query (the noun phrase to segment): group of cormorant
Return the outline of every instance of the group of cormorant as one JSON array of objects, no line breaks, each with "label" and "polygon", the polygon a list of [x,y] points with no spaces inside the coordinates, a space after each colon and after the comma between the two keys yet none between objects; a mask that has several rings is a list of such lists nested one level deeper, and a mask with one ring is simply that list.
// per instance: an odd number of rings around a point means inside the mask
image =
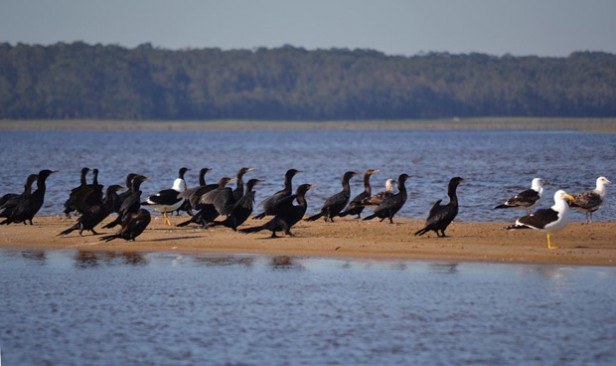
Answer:
[{"label": "group of cormorant", "polygon": [[[190,219],[178,224],[179,227],[195,224],[201,227],[224,226],[236,231],[252,215],[255,201],[255,186],[263,181],[251,178],[244,187],[243,176],[254,169],[244,167],[239,170],[234,178],[222,177],[216,184],[207,184],[204,176],[211,170],[205,167],[199,171],[199,186],[189,189],[183,177],[189,169],[182,166],[172,186],[142,200],[141,184],[149,179],[145,176],[133,173],[128,174],[125,183],[127,191],[118,193],[125,188],[119,185],[111,185],[103,192],[103,186],[98,183],[98,169],[92,169],[93,179],[91,184],[86,181],[90,168],[82,168],[80,176],[80,185],[71,190],[64,206],[64,214],[70,218],[72,212],[78,212],[77,222],[58,235],[66,235],[78,229],[81,236],[85,230],[97,235],[95,227],[114,212],[117,217],[102,228],[112,228],[121,225],[116,234],[103,236],[100,240],[109,241],[118,238],[133,240],[141,234],[151,221],[151,214],[141,206],[150,206],[163,213],[166,224],[170,225],[168,213],[184,211],[190,215]],[[550,241],[550,233],[562,229],[567,223],[569,206],[586,213],[588,221],[592,220],[592,215],[602,204],[606,195],[605,187],[611,183],[606,177],[598,177],[596,190],[570,195],[560,189],[554,196],[554,206],[531,213],[543,200],[543,185],[548,184],[540,178],[533,179],[531,188],[522,192],[499,205],[494,209],[511,208],[527,210],[527,215],[520,218],[509,229],[531,228],[547,232],[548,248],[554,248]],[[380,170],[369,169],[363,175],[364,190],[351,200],[350,180],[361,173],[353,171],[344,172],[341,183],[343,189],[325,200],[319,212],[305,219],[310,222],[320,218],[333,223],[335,217],[355,216],[358,220],[367,206],[374,212],[362,219],[369,220],[376,218],[393,223],[393,218],[407,201],[406,181],[412,177],[404,173],[399,175],[397,182],[398,193],[394,189],[394,180],[387,180],[386,190],[373,195],[369,178]],[[291,228],[305,216],[308,206],[305,194],[316,184],[300,184],[294,194],[292,180],[301,171],[289,168],[284,177],[284,188],[265,199],[261,204],[264,212],[254,215],[253,220],[273,216],[269,221],[262,225],[240,229],[244,234],[267,230],[271,231],[271,237],[277,237],[277,231],[293,237]],[[7,194],[0,198],[0,217],[5,218],[0,224],[29,223],[43,205],[47,179],[54,171],[42,170],[37,174],[28,175],[23,193],[19,194]],[[464,182],[464,178],[454,177],[449,181],[448,188],[449,203],[443,205],[439,199],[430,209],[425,226],[414,234],[420,236],[430,231],[435,232],[438,237],[446,237],[445,231],[458,214],[457,187]],[[235,190],[226,185],[234,180],[236,184]],[[33,182],[37,183],[36,190],[32,191]],[[225,219],[216,221],[221,215]]]}]

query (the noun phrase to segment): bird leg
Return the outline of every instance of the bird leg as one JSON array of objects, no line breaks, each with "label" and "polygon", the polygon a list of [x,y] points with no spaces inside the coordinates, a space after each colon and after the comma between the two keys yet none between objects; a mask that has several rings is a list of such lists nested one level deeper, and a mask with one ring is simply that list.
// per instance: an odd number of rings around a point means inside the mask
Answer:
[{"label": "bird leg", "polygon": [[551,243],[550,233],[548,231],[547,236],[547,248],[551,250],[559,248],[557,246],[553,246]]},{"label": "bird leg", "polygon": [[164,215],[165,223],[166,225],[171,226],[171,223],[168,217],[167,213],[166,208],[164,208],[163,217]]}]

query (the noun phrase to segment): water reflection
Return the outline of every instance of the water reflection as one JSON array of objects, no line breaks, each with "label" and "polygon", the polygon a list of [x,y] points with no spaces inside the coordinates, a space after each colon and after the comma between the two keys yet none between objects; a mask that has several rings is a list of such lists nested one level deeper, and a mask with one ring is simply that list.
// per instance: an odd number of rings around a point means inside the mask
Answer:
[{"label": "water reflection", "polygon": [[145,265],[149,263],[143,253],[133,252],[115,252],[111,251],[105,252],[97,252],[78,250],[74,256],[75,265],[79,268],[91,268],[99,266],[100,264],[113,265]]},{"label": "water reflection", "polygon": [[441,263],[435,262],[437,263],[431,263],[430,262],[429,267],[434,273],[449,274],[454,274],[458,273],[458,267],[459,263]]},{"label": "water reflection", "polygon": [[297,270],[301,270],[305,267],[300,263],[299,263],[297,259],[286,255],[281,255],[283,256],[278,256],[272,257],[269,263],[270,267],[275,270],[288,270],[292,269]]},{"label": "water reflection", "polygon": [[255,257],[243,257],[227,255],[228,256],[198,256],[194,258],[194,263],[204,265],[209,267],[212,266],[229,266],[236,265],[248,267],[252,266],[255,260]]},{"label": "water reflection", "polygon": [[26,251],[22,251],[21,253],[22,257],[27,259],[32,260],[41,264],[45,264],[44,263],[47,259],[45,251],[39,250],[30,250]]}]

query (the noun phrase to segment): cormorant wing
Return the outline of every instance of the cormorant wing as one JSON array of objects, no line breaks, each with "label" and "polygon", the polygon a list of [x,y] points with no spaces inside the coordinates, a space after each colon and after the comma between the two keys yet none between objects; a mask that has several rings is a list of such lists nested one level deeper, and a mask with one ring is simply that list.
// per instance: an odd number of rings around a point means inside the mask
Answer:
[{"label": "cormorant wing", "polygon": [[219,189],[213,198],[213,204],[218,213],[222,215],[227,215],[231,214],[232,209],[235,203],[235,199],[234,196],[233,191],[230,187],[226,187],[223,189]]},{"label": "cormorant wing", "polygon": [[428,215],[427,222],[429,224],[437,222],[441,220],[447,213],[447,205],[441,205],[442,200],[437,200],[433,206],[430,210]]},{"label": "cormorant wing", "polygon": [[287,215],[292,212],[294,212],[295,206],[293,205],[293,201],[297,198],[297,194],[293,194],[286,197],[280,200],[272,209],[274,215]]},{"label": "cormorant wing", "polygon": [[280,190],[267,198],[260,203],[260,206],[264,207],[265,210],[268,211],[274,207],[278,202],[279,201],[286,197],[291,195],[290,193],[284,190]]},{"label": "cormorant wing", "polygon": [[344,191],[341,191],[328,198],[323,205],[323,207],[328,207],[345,203],[345,202],[348,198]]}]

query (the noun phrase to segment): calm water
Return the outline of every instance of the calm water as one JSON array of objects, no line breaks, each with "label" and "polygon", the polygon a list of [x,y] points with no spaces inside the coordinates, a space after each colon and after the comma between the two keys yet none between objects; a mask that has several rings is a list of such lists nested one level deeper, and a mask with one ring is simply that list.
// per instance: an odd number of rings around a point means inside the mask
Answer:
[{"label": "calm water", "polygon": [[176,365],[211,364],[283,365],[288,364],[402,364],[503,364],[614,365],[616,361],[616,268],[481,264],[467,263],[361,261],[271,257],[117,253],[89,253],[72,251],[26,252],[2,250],[0,254],[0,344],[5,365],[122,365],[145,364]]},{"label": "calm water", "polygon": [[[528,188],[533,177],[539,176],[554,183],[547,189],[550,199],[559,187],[573,192],[594,188],[596,177],[603,175],[615,181],[616,134],[600,133],[516,131],[494,132],[336,131],[308,131],[298,132],[1,132],[0,137],[0,154],[2,158],[0,193],[21,191],[26,176],[43,168],[57,169],[62,171],[49,179],[49,195],[42,214],[59,214],[69,190],[79,184],[79,170],[84,166],[101,169],[100,182],[106,185],[123,182],[127,173],[133,171],[145,174],[152,179],[141,187],[147,195],[170,187],[181,165],[194,169],[186,175],[189,186],[196,185],[198,170],[204,166],[215,169],[208,176],[208,182],[215,182],[222,176],[234,176],[239,167],[248,166],[258,169],[246,176],[266,179],[267,183],[257,188],[257,201],[282,188],[282,175],[292,166],[305,172],[296,178],[295,183],[318,183],[318,187],[308,195],[309,213],[317,211],[324,198],[340,190],[340,177],[345,170],[381,169],[372,179],[375,190],[382,190],[386,178],[396,178],[402,171],[414,176],[407,184],[411,198],[399,215],[423,219],[433,202],[446,196],[446,184],[453,175],[470,178],[471,182],[459,188],[461,207],[459,219],[463,221],[512,220],[519,212],[490,209],[519,190]],[[613,220],[616,216],[616,206],[609,199],[595,217],[597,221]],[[353,178],[353,195],[361,190],[361,178]],[[573,219],[584,220],[583,215],[577,214]]]}]

